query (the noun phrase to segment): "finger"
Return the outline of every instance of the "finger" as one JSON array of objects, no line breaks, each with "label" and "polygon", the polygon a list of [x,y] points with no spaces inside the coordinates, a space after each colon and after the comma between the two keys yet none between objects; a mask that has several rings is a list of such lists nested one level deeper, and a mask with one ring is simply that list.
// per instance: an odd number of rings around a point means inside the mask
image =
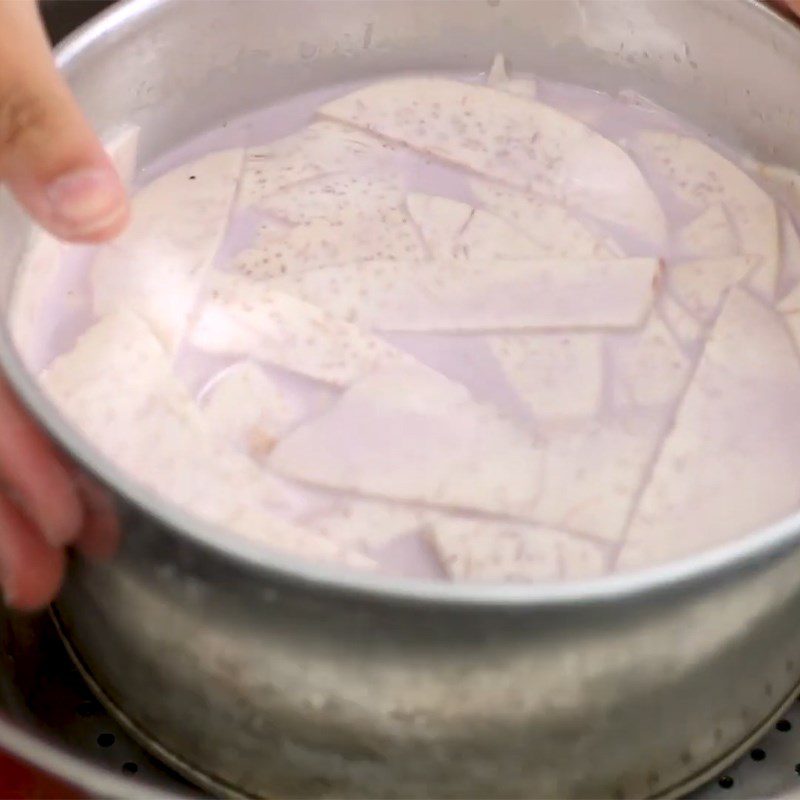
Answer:
[{"label": "finger", "polygon": [[0,377],[0,477],[15,493],[27,514],[51,545],[60,546],[72,541],[76,538],[83,524],[83,508],[75,481],[55,449],[18,401],[6,381]]},{"label": "finger", "polygon": [[35,219],[58,237],[72,241],[104,241],[119,233],[127,221],[128,207],[124,189],[112,163],[81,113],[66,84],[54,65],[34,0],[18,0],[0,3],[0,177]]},{"label": "finger", "polygon": [[800,16],[800,0],[772,0],[773,7],[775,7],[780,11],[788,11],[796,16]]},{"label": "finger", "polygon": [[7,496],[0,494],[0,580],[6,604],[20,610],[36,610],[48,604],[54,597],[62,582],[65,566],[65,557],[62,549],[52,547],[46,543],[42,536],[17,508]]},{"label": "finger", "polygon": [[85,519],[83,528],[76,542],[77,549],[89,559],[100,561],[111,559],[118,547],[121,534],[116,506],[112,497],[107,490],[83,474],[78,479],[78,485],[84,501]]}]

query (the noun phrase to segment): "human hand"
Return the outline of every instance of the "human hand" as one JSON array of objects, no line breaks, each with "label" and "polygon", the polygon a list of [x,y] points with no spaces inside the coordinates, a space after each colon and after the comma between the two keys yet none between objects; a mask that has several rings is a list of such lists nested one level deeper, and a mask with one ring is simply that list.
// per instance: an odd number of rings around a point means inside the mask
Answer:
[{"label": "human hand", "polygon": [[[123,230],[129,214],[125,191],[109,158],[82,115],[67,86],[55,68],[34,0],[0,0],[0,178],[36,221],[59,238],[75,242],[102,242]],[[7,383],[0,377],[0,585],[7,603],[21,609],[35,609],[50,601],[60,585],[65,563],[64,547],[74,543],[95,557],[105,555],[116,541],[116,525],[106,498],[98,487],[90,484],[58,453],[14,395]]]}]

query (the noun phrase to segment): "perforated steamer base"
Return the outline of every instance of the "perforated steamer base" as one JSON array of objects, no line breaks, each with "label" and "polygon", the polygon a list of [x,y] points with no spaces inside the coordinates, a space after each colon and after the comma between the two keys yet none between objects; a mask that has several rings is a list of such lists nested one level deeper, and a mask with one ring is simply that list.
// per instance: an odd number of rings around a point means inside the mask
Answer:
[{"label": "perforated steamer base", "polygon": [[[201,792],[139,746],[98,702],[70,658],[50,619],[0,615],[0,710],[5,715],[81,759],[89,767],[100,768],[121,779],[119,796],[157,795],[175,797],[202,796]],[[760,739],[735,763],[690,795],[693,800],[748,798],[800,798],[800,702],[793,700],[787,709]]]}]

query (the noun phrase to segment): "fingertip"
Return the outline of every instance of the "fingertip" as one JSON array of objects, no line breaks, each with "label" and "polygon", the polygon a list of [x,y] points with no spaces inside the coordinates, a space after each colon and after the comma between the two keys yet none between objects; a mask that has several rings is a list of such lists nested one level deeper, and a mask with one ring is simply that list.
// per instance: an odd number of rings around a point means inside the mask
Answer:
[{"label": "fingertip", "polygon": [[66,568],[66,559],[64,551],[47,547],[47,557],[40,558],[33,569],[27,566],[22,566],[3,587],[4,599],[7,605],[19,611],[32,612],[44,609],[55,599],[62,585]]},{"label": "fingertip", "polygon": [[130,208],[126,190],[113,164],[103,152],[94,152],[94,147],[84,163],[43,182],[31,174],[23,171],[8,176],[7,183],[13,194],[41,226],[61,240],[74,243],[95,244],[109,241],[122,232],[129,222]]},{"label": "fingertip", "polygon": [[49,182],[44,188],[47,224],[63,238],[75,241],[104,241],[123,228],[129,214],[125,190],[115,168],[106,158],[103,163],[92,166],[73,169]]},{"label": "fingertip", "polygon": [[56,449],[26,412],[5,380],[0,375],[0,450],[0,474],[6,487],[34,525],[38,527],[51,545],[58,547],[72,542],[77,538],[84,521],[83,503],[74,473],[74,469]]},{"label": "fingertip", "polygon": [[79,484],[85,503],[85,523],[75,546],[81,554],[94,561],[104,561],[110,559],[117,551],[121,537],[121,530],[116,505],[110,493],[87,476],[80,476]]},{"label": "fingertip", "polygon": [[0,580],[6,605],[22,611],[33,611],[41,609],[53,600],[61,585],[66,567],[66,559],[63,549],[51,547],[36,528],[18,511],[8,497],[0,495]]},{"label": "fingertip", "polygon": [[76,233],[70,241],[77,243],[92,244],[102,244],[111,241],[119,235],[126,229],[130,222],[130,205],[126,197],[117,212],[110,218],[104,221],[98,228],[81,233]]},{"label": "fingertip", "polygon": [[83,228],[78,228],[48,219],[39,218],[37,221],[50,233],[63,242],[74,244],[103,244],[111,241],[124,231],[130,220],[129,205],[126,203],[109,216],[98,221],[96,225]]},{"label": "fingertip", "polygon": [[36,486],[28,485],[8,489],[13,495],[17,506],[33,525],[37,527],[48,544],[54,547],[63,547],[76,541],[84,524],[85,512],[78,489],[68,472],[53,460],[47,466],[47,474],[43,471],[38,479],[40,483]]},{"label": "fingertip", "polygon": [[83,527],[85,519],[85,511],[78,492],[69,478],[65,476],[60,486],[53,488],[53,496],[31,511],[31,517],[40,526],[45,539],[51,546],[60,547],[70,544],[76,541]]},{"label": "fingertip", "polygon": [[[65,461],[47,440],[36,440],[31,437],[26,444],[29,457],[35,460],[29,465],[19,462],[16,485],[9,479],[9,489],[17,506],[34,526],[38,527],[48,545],[58,548],[73,544],[78,538],[85,524],[87,514],[75,468]],[[31,469],[32,477],[30,481],[23,480],[26,465]],[[4,464],[0,463],[0,474],[5,469]]]}]

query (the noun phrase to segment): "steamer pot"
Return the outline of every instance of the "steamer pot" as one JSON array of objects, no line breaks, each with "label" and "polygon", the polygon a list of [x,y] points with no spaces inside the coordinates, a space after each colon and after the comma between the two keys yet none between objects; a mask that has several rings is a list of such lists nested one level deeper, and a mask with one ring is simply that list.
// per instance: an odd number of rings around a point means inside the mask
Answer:
[{"label": "steamer pot", "polygon": [[[466,587],[343,575],[232,540],[138,488],[63,422],[26,373],[4,326],[0,332],[0,364],[24,400],[63,448],[114,490],[125,535],[118,554],[108,565],[75,560],[53,615],[86,677],[123,724],[164,760],[215,794],[272,797],[628,797],[676,795],[699,783],[747,747],[795,696],[800,670],[800,515],[710,553],[643,573],[560,587]],[[91,23],[61,47],[58,58],[81,103],[101,134],[131,120],[142,125],[144,161],[224,119],[317,85],[408,70],[484,70],[498,49],[519,68],[604,89],[633,88],[763,159],[800,164],[800,36],[788,23],[754,2],[581,2],[577,0],[427,2],[414,0],[260,0],[128,0]],[[0,290],[6,309],[27,225],[5,196],[0,203]]]}]

